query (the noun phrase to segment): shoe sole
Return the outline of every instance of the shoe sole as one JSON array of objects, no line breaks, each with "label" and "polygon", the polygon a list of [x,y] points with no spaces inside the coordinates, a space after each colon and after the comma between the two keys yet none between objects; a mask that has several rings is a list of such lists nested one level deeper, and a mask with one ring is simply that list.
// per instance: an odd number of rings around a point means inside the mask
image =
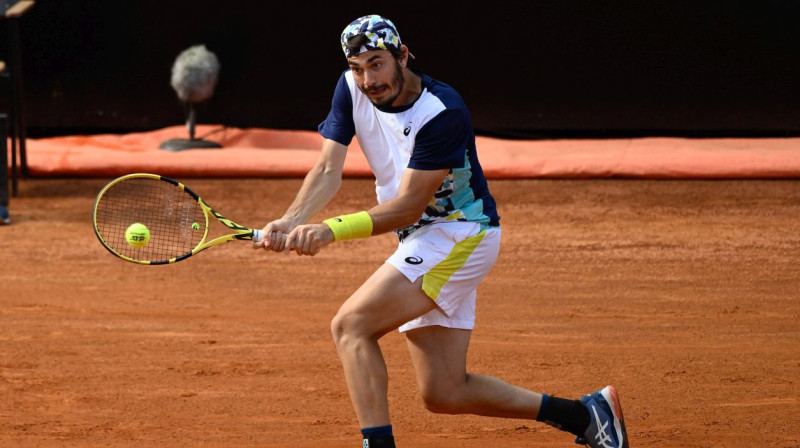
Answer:
[{"label": "shoe sole", "polygon": [[626,428],[619,398],[614,386],[608,386],[601,391],[601,394],[609,404],[613,407],[614,419],[614,425],[617,432],[622,434],[622,440],[623,442],[621,448],[629,448]]}]

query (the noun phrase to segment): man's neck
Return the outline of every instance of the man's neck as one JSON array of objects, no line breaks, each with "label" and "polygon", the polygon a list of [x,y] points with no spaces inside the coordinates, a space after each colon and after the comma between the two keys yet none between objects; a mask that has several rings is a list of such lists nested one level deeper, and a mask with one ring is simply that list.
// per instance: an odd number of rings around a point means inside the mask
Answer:
[{"label": "man's neck", "polygon": [[421,94],[422,90],[422,82],[421,77],[409,69],[404,67],[404,74],[405,80],[402,93],[398,97],[396,103],[392,106],[397,107],[402,107],[411,104],[417,100]]}]

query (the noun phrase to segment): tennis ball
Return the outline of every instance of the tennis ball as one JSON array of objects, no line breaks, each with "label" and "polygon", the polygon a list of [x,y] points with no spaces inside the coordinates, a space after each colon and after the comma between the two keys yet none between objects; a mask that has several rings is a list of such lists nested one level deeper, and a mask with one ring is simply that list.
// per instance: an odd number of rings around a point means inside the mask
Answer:
[{"label": "tennis ball", "polygon": [[144,225],[140,223],[131,224],[126,230],[125,235],[126,242],[136,248],[141,248],[145,246],[149,243],[151,235],[149,229]]},{"label": "tennis ball", "polygon": [[194,222],[191,227],[192,227],[193,230],[198,230],[200,229],[200,225],[196,222]]}]

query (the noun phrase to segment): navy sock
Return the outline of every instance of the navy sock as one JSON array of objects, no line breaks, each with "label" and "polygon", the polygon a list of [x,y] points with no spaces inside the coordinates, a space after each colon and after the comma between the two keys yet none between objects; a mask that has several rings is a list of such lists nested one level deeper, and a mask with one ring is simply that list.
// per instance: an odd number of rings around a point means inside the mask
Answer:
[{"label": "navy sock", "polygon": [[536,420],[578,436],[583,436],[584,433],[590,422],[588,410],[579,400],[570,400],[551,396],[544,394],[542,398],[542,403]]},{"label": "navy sock", "polygon": [[395,448],[392,425],[386,425],[384,426],[362,428],[361,432],[365,441],[364,448]]}]

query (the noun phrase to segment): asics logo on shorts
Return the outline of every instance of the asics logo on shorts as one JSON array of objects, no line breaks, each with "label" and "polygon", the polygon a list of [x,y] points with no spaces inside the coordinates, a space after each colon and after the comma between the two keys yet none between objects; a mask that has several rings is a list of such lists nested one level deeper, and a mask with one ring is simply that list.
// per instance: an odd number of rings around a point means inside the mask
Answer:
[{"label": "asics logo on shorts", "polygon": [[410,256],[412,257],[406,257],[404,260],[406,263],[414,265],[418,265],[422,263],[423,263],[424,260],[422,258],[414,256]]}]

